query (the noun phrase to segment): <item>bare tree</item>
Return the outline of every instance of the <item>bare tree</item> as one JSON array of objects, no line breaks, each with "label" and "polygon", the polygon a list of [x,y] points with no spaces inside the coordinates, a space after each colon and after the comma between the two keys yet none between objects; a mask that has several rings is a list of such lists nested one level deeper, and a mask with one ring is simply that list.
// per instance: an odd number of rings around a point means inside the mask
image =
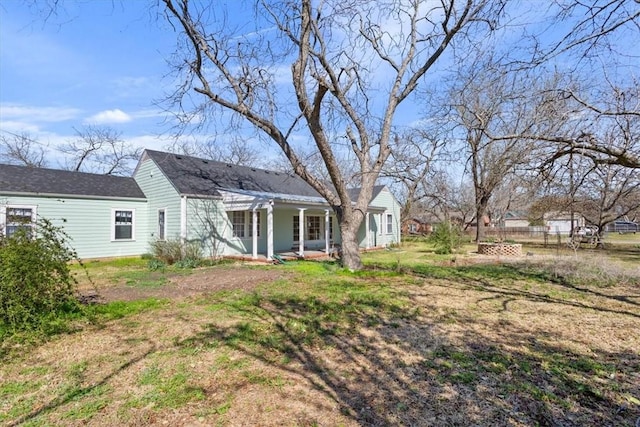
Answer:
[{"label": "bare tree", "polygon": [[[535,96],[538,83],[527,73],[523,74],[508,72],[498,65],[491,55],[480,54],[473,62],[459,71],[450,91],[450,97],[456,113],[451,117],[459,125],[456,131],[464,142],[464,149],[467,153],[467,170],[471,177],[475,191],[476,219],[477,225],[476,240],[482,240],[484,233],[484,218],[488,215],[489,204],[495,191],[515,176],[519,168],[524,168],[530,163],[534,145],[532,141],[518,136],[529,133],[545,133],[548,119],[545,107],[545,100]],[[507,139],[498,135],[509,135]]]},{"label": "bare tree", "polygon": [[121,133],[109,127],[86,126],[80,129],[75,128],[76,138],[58,147],[58,150],[66,155],[66,169],[77,171],[91,172],[112,175],[126,175],[132,173],[132,163],[138,160],[142,149],[134,147],[121,138]]},{"label": "bare tree", "polygon": [[630,36],[632,40],[637,36],[640,20],[640,3],[636,0],[597,0],[587,1],[565,0],[554,0],[548,4],[543,30],[538,33],[528,30],[527,36],[532,42],[526,45],[531,53],[521,64],[536,66],[562,55],[568,55],[578,59],[574,63],[579,62],[586,58],[592,58],[603,54],[608,57],[608,62],[621,54],[627,55],[627,52],[615,52],[616,47],[612,42],[612,35],[619,38],[625,35]]},{"label": "bare tree", "polygon": [[45,148],[42,144],[30,136],[27,132],[13,133],[5,131],[0,137],[0,160],[7,163],[27,166],[32,167],[47,167],[47,162],[45,158],[46,153]]},{"label": "bare tree", "polygon": [[576,208],[586,219],[590,223],[598,226],[603,231],[607,224],[631,214],[640,207],[640,171],[615,165],[599,165],[590,172],[577,192]]},{"label": "bare tree", "polygon": [[431,203],[439,199],[434,197],[436,188],[433,184],[440,172],[437,165],[450,158],[446,151],[447,141],[444,132],[440,131],[441,126],[436,123],[431,126],[411,129],[396,137],[393,144],[391,156],[382,171],[381,176],[390,179],[395,184],[400,186],[404,201],[402,205],[401,217],[403,221],[419,214],[415,208],[423,205],[427,198]]},{"label": "bare tree", "polygon": [[[184,36],[177,52],[184,83],[173,96],[176,105],[184,106],[185,95],[192,89],[205,98],[197,109],[199,118],[210,116],[212,108],[217,107],[257,128],[281,149],[295,172],[317,190],[329,203],[337,214],[343,241],[343,265],[352,269],[362,268],[356,235],[371,198],[374,184],[390,153],[390,135],[397,109],[409,96],[454,40],[474,38],[474,32],[493,29],[503,6],[501,1],[471,0],[463,2],[447,0],[435,5],[430,2],[378,1],[259,1],[254,7],[256,28],[233,28],[221,4],[209,5],[180,0],[163,0],[169,20],[181,29]],[[346,146],[334,143],[344,140],[358,162],[360,190],[358,200],[351,200],[344,175],[335,156]],[[322,159],[331,183],[312,173],[306,166],[292,137],[297,134],[305,135],[304,140],[313,142]],[[291,64],[285,81],[285,64]]]},{"label": "bare tree", "polygon": [[248,140],[237,135],[229,139],[227,138],[223,144],[215,139],[209,139],[204,142],[200,142],[196,140],[188,140],[175,143],[168,148],[172,151],[192,156],[202,157],[208,159],[225,163],[238,165],[258,167],[265,166],[262,162],[263,156],[256,146],[251,144]]}]

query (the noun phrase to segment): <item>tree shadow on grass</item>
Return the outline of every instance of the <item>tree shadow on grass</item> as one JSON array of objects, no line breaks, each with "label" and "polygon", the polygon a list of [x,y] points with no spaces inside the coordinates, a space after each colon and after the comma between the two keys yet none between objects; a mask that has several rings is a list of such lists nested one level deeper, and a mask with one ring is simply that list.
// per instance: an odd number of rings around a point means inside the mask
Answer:
[{"label": "tree shadow on grass", "polygon": [[133,365],[143,360],[148,357],[156,351],[156,345],[148,340],[143,340],[148,343],[148,347],[139,354],[130,358],[118,366],[101,379],[85,387],[73,386],[66,388],[56,397],[47,403],[28,413],[6,424],[9,427],[18,426],[56,409],[74,400],[87,395],[105,385],[112,379]]},{"label": "tree shadow on grass", "polygon": [[[640,312],[630,311],[639,306],[640,302],[633,299],[640,298],[640,294],[618,295],[607,294],[584,286],[577,286],[561,277],[553,277],[546,271],[523,264],[502,264],[498,265],[479,265],[450,268],[427,266],[414,267],[408,272],[422,278],[444,279],[467,286],[471,289],[493,293],[514,299],[523,299],[539,302],[550,303],[582,308],[640,318]],[[528,290],[513,284],[519,281],[531,281],[558,285],[563,288],[579,294],[587,294],[609,300],[615,301],[620,308],[611,308],[598,305],[592,305],[553,296],[548,293],[542,293]]]},{"label": "tree shadow on grass", "polygon": [[402,305],[374,295],[358,297],[350,296],[340,301],[330,301],[315,297],[281,296],[256,296],[253,303],[243,309],[243,322],[224,327],[211,323],[199,333],[180,342],[178,346],[189,347],[217,342],[302,379],[337,404],[344,415],[365,426],[413,425],[554,425],[573,426],[596,425],[633,425],[638,409],[619,401],[622,394],[637,396],[639,391],[633,375],[640,367],[638,354],[628,353],[613,354],[598,352],[586,356],[576,353],[559,343],[553,346],[539,342],[536,337],[512,324],[504,323],[504,333],[486,337],[467,329],[461,337],[448,331],[445,324],[472,325],[476,320],[454,314],[447,318],[432,317],[432,313],[421,313],[420,302],[409,295]]}]

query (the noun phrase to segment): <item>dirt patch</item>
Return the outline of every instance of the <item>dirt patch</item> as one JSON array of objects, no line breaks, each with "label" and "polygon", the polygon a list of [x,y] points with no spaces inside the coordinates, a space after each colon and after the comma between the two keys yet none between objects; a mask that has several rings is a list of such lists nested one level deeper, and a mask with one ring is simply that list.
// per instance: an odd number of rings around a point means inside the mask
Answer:
[{"label": "dirt patch", "polygon": [[81,299],[86,302],[101,303],[116,301],[131,301],[150,298],[173,299],[179,299],[226,290],[238,290],[251,291],[260,285],[284,278],[287,274],[283,271],[272,269],[256,269],[243,266],[232,266],[234,267],[204,269],[185,276],[174,276],[168,278],[168,282],[159,286],[142,286],[122,285],[103,287],[96,290],[81,290]]}]

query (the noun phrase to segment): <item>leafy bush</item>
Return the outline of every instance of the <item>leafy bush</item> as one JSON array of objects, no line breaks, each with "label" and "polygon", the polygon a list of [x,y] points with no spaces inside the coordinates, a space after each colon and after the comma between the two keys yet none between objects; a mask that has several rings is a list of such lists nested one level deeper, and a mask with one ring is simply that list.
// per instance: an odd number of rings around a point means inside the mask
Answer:
[{"label": "leafy bush", "polygon": [[446,221],[435,226],[433,231],[429,237],[429,242],[435,246],[435,252],[438,254],[451,254],[462,245],[463,233],[459,226],[449,223],[451,222]]},{"label": "leafy bush", "polygon": [[196,266],[202,260],[202,250],[198,242],[182,242],[181,239],[168,239],[166,240],[157,240],[151,243],[151,249],[154,256],[159,260],[168,265],[171,265],[180,262],[179,266],[188,265]]},{"label": "leafy bush", "polygon": [[154,271],[161,270],[163,271],[166,266],[166,265],[162,260],[155,258],[149,259],[148,266],[149,270]]},{"label": "leafy bush", "polygon": [[189,258],[185,258],[185,259],[177,261],[175,264],[176,267],[186,269],[194,268],[199,266],[200,265],[200,261],[199,259]]},{"label": "leafy bush", "polygon": [[54,226],[45,219],[40,219],[37,224],[37,233],[35,237],[31,236],[30,230],[20,229],[9,238],[0,238],[0,321],[13,331],[31,329],[44,325],[46,319],[52,320],[56,313],[79,310],[80,305],[74,294],[77,282],[70,270],[68,262],[77,258],[76,252],[67,245],[68,236],[59,228]]}]

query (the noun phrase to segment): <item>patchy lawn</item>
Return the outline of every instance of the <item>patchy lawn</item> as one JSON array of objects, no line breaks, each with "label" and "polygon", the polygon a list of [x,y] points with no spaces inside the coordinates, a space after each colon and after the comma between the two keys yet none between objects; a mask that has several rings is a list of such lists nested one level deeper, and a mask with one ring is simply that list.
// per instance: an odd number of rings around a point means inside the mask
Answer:
[{"label": "patchy lawn", "polygon": [[92,322],[78,323],[77,331],[8,353],[0,368],[0,425],[137,425],[384,426],[388,425],[571,426],[603,425],[634,426],[640,414],[640,282],[637,276],[608,272],[575,274],[579,266],[570,260],[525,259],[512,263],[475,257],[419,262],[427,253],[419,246],[364,256],[371,269],[351,274],[330,263],[293,262],[277,267],[224,266],[198,270],[191,274],[144,275],[137,266],[133,277],[124,266],[117,274],[129,277],[103,289],[137,292],[164,289],[162,295],[140,295],[147,300],[105,304],[105,313],[123,303],[123,316],[97,316]]}]

